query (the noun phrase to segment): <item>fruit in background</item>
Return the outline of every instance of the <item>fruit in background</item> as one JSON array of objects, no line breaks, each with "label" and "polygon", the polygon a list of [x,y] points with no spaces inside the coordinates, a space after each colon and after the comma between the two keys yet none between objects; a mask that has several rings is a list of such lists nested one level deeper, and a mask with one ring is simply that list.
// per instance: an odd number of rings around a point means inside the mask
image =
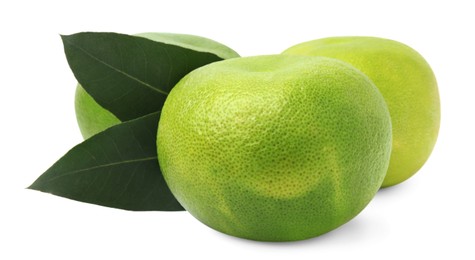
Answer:
[{"label": "fruit in background", "polygon": [[388,106],[391,116],[393,137],[392,152],[388,172],[382,186],[386,187],[398,184],[409,178],[419,170],[430,156],[437,138],[440,121],[440,104],[437,83],[434,75],[429,65],[420,54],[411,48],[401,43],[386,39],[371,37],[331,37],[307,42],[296,45],[286,50],[283,54],[319,56],[331,57],[348,62],[368,76],[380,90]]},{"label": "fruit in background", "polygon": [[[85,139],[86,139],[112,126],[121,122],[117,117],[97,103],[84,89],[81,85],[78,84],[75,96],[75,108],[77,120],[81,133]],[[203,37],[183,34],[161,33],[143,33],[135,35],[156,41],[179,46],[198,51],[212,53],[223,59],[235,58],[240,56],[235,51],[224,45],[215,41]]]},{"label": "fruit in background", "polygon": [[76,88],[75,99],[75,104],[76,118],[82,135],[85,140],[92,136],[108,128],[121,122],[117,117],[97,103],[84,89],[79,83]]},{"label": "fruit in background", "polygon": [[350,65],[335,59],[284,55],[271,55],[231,59],[210,64],[197,69],[186,76],[172,89],[164,105],[160,119],[157,140],[159,163],[168,186],[183,207],[203,223],[219,231],[235,236],[249,239],[267,241],[287,241],[307,239],[330,231],[352,219],[367,205],[380,187],[388,167],[391,145],[391,125],[389,112],[381,94],[368,78]]}]

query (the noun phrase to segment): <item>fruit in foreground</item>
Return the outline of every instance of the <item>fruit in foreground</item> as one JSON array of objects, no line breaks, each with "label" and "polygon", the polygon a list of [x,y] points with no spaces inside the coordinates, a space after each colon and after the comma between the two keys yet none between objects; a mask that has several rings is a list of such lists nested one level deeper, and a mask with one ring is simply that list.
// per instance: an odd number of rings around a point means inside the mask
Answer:
[{"label": "fruit in foreground", "polygon": [[267,241],[290,241],[311,238],[332,230],[353,218],[367,205],[380,187],[388,167],[391,142],[391,124],[387,107],[380,93],[368,78],[350,65],[334,59],[298,56],[275,55],[231,59],[210,64],[192,71],[173,88],[164,105],[158,130],[157,143],[159,162],[167,184],[182,206],[200,221],[216,230],[235,236],[249,239]]},{"label": "fruit in foreground", "polygon": [[389,109],[392,121],[393,142],[389,168],[382,187],[386,187],[398,184],[413,176],[424,164],[430,156],[437,139],[440,121],[440,106],[438,89],[435,77],[429,65],[420,54],[411,48],[401,43],[386,39],[371,37],[333,37],[301,43],[286,50],[284,54],[306,55],[331,57],[348,62],[368,76],[378,88],[384,97]]},{"label": "fruit in foreground", "polygon": [[[116,116],[97,103],[85,90],[82,86],[78,84],[75,96],[75,108],[77,120],[81,133],[85,139],[86,139],[108,128],[121,122]],[[161,33],[142,33],[135,35],[147,38],[151,40],[157,41],[190,49],[202,52],[207,52],[212,53],[223,59],[234,58],[239,56],[235,51],[224,45],[215,41],[203,37],[183,34]]]}]

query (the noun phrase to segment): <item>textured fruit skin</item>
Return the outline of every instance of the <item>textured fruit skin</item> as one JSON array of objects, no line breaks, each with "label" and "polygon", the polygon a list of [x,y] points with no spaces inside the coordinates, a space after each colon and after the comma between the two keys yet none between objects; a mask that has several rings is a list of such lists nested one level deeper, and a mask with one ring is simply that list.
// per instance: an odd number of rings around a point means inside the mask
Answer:
[{"label": "textured fruit skin", "polygon": [[329,231],[345,223],[358,214],[369,202],[380,187],[388,167],[391,143],[391,123],[386,104],[378,90],[366,76],[349,65],[334,59],[298,56],[273,55],[233,59],[214,63],[197,69],[186,76],[173,88],[163,107],[157,138],[157,149],[162,172],[172,192],[184,208],[203,223],[217,230],[235,236],[260,241],[290,241],[311,238]]},{"label": "textured fruit skin", "polygon": [[76,88],[75,99],[75,105],[76,117],[78,124],[79,128],[84,139],[87,139],[92,136],[108,128],[121,122],[117,117],[107,110],[98,104],[84,89],[79,83]]},{"label": "textured fruit skin", "polygon": [[437,139],[440,122],[440,104],[437,83],[434,75],[429,65],[419,53],[404,44],[391,40],[372,37],[332,37],[301,43],[286,50],[283,54],[322,56],[334,58],[350,63],[369,77],[379,89],[388,105],[392,120],[393,129],[393,137],[392,152],[388,172],[382,186],[386,187],[398,184],[413,176],[424,164],[430,156]]},{"label": "textured fruit skin", "polygon": [[[117,117],[97,103],[84,89],[81,85],[78,84],[75,95],[75,108],[77,121],[83,138],[86,139],[112,126],[121,122]],[[180,46],[202,52],[207,52],[212,53],[224,59],[234,58],[240,56],[234,50],[218,42],[203,37],[185,34],[161,33],[141,33],[135,35],[152,40],[174,45]]]}]

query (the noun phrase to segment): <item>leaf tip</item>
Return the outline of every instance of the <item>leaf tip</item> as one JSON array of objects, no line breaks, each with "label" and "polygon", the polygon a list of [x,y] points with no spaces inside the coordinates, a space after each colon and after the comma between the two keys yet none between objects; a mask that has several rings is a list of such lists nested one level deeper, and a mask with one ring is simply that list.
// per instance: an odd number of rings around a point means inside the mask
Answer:
[{"label": "leaf tip", "polygon": [[38,183],[38,180],[35,180],[34,182],[24,189],[36,190],[40,190]]}]

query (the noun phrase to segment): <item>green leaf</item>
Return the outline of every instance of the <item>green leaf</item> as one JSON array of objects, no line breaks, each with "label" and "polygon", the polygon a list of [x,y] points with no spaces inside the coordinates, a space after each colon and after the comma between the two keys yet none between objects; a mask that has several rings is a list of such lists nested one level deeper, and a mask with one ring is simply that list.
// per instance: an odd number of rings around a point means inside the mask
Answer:
[{"label": "green leaf", "polygon": [[105,33],[83,32],[62,37],[65,53],[69,64],[77,80],[88,93],[103,107],[111,112],[123,122],[161,110],[164,102],[171,88],[186,74],[199,67],[223,59],[214,54],[185,48],[175,45],[150,40],[143,37],[112,33]]},{"label": "green leaf", "polygon": [[159,111],[149,115],[114,126],[88,139],[73,148],[36,180],[29,188],[84,202],[122,209],[139,211],[146,210],[177,211],[183,209],[173,196],[164,180],[158,164],[156,146],[156,140],[159,116]]}]

